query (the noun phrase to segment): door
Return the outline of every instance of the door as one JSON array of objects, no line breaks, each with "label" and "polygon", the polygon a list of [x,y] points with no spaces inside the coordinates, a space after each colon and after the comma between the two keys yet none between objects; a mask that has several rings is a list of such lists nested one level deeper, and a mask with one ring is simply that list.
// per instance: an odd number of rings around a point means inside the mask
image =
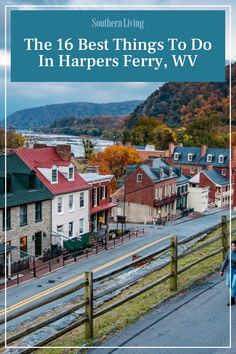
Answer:
[{"label": "door", "polygon": [[35,257],[41,256],[42,254],[42,232],[39,232],[35,233]]}]

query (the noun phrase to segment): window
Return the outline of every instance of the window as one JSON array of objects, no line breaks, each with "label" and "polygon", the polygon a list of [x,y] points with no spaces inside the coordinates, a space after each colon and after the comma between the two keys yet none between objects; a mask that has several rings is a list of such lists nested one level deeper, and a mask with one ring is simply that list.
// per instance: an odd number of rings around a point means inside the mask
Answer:
[{"label": "window", "polygon": [[20,208],[20,226],[28,225],[27,224],[27,205],[21,205]]},{"label": "window", "polygon": [[74,196],[73,195],[69,195],[69,211],[73,211],[74,209]]},{"label": "window", "polygon": [[80,208],[83,208],[85,205],[84,196],[84,192],[81,192],[80,195]]},{"label": "window", "polygon": [[142,182],[142,174],[137,174],[137,182]]},{"label": "window", "polygon": [[163,179],[164,175],[164,173],[163,169],[160,169],[160,179]]},{"label": "window", "polygon": [[58,181],[58,173],[57,169],[52,169],[52,183],[57,183]]},{"label": "window", "polygon": [[174,160],[177,161],[179,157],[179,154],[178,153],[174,153]]},{"label": "window", "polygon": [[62,214],[63,212],[63,198],[62,197],[58,197],[58,201],[57,208],[58,214]]},{"label": "window", "polygon": [[61,234],[65,233],[64,232],[63,225],[57,225],[57,232]]},{"label": "window", "polygon": [[195,167],[191,166],[190,169],[190,173],[193,174],[195,173]]},{"label": "window", "polygon": [[168,186],[165,186],[165,193],[164,191],[166,197],[168,194]]},{"label": "window", "polygon": [[97,187],[93,188],[92,193],[92,199],[93,207],[97,206],[97,188],[95,188]]},{"label": "window", "polygon": [[106,186],[102,186],[101,189],[101,199],[106,199]]},{"label": "window", "polygon": [[72,237],[73,235],[73,222],[70,222],[69,225],[69,237]]},{"label": "window", "polygon": [[[5,212],[5,209],[3,209],[3,216],[2,221],[3,223],[2,228],[4,232],[5,230],[5,226],[6,226],[6,230],[10,230],[11,228],[11,208],[7,208]],[[6,215],[6,219],[5,218]],[[5,213],[6,211],[6,214]],[[5,224],[6,222],[6,225]]]},{"label": "window", "polygon": [[192,161],[193,157],[193,156],[190,152],[188,155],[188,161]]},{"label": "window", "polygon": [[84,219],[80,219],[79,222],[79,233],[82,234],[84,233]]},{"label": "window", "polygon": [[74,180],[74,167],[69,167],[69,175],[68,179],[70,180]]},{"label": "window", "polygon": [[207,162],[212,162],[212,156],[213,155],[209,154],[207,156]]},{"label": "window", "polygon": [[222,169],[222,175],[225,176],[226,176],[226,169]]},{"label": "window", "polygon": [[36,202],[35,205],[35,222],[41,221],[42,219],[42,202],[40,201],[38,202]]},{"label": "window", "polygon": [[27,236],[24,236],[20,238],[20,257],[24,257],[27,256]]},{"label": "window", "polygon": [[219,155],[219,159],[218,162],[220,163],[224,163],[224,155]]},{"label": "window", "polygon": [[185,188],[185,192],[188,192],[188,185],[186,183]]}]

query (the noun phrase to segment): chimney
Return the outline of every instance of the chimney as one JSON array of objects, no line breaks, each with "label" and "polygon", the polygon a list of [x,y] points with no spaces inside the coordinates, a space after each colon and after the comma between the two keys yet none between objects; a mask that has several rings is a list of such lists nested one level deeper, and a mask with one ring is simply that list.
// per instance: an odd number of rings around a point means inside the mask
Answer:
[{"label": "chimney", "polygon": [[172,155],[174,151],[175,145],[173,142],[170,142],[169,145],[169,156],[171,156]]},{"label": "chimney", "polygon": [[206,169],[209,170],[213,170],[213,166],[214,165],[210,164],[206,166]]},{"label": "chimney", "polygon": [[33,145],[33,148],[44,148],[48,146],[46,144],[36,143]]},{"label": "chimney", "polygon": [[63,161],[71,161],[71,146],[69,145],[57,145],[55,149],[56,149],[56,152]]},{"label": "chimney", "polygon": [[207,145],[202,145],[201,148],[201,157],[205,156],[206,154],[207,149]]},{"label": "chimney", "polygon": [[151,168],[153,165],[153,159],[149,159],[151,158],[144,160],[142,163],[146,165],[149,165]]}]

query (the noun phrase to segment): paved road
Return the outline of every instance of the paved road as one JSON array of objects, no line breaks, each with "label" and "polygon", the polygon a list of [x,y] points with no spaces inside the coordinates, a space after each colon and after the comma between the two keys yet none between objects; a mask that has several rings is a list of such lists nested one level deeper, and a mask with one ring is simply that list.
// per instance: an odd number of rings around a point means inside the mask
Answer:
[{"label": "paved road", "polygon": [[[236,328],[236,306],[232,306],[232,319],[233,349],[228,348],[230,344],[230,308],[226,306],[228,299],[228,292],[223,279],[217,275],[212,277],[202,284],[194,287],[186,294],[159,307],[141,319],[101,345],[103,348],[97,348],[89,351],[90,354],[120,354],[126,353],[145,354],[149,353],[166,354],[236,354],[236,342],[235,338]],[[183,347],[198,347],[193,349]],[[182,347],[178,349],[169,347]],[[123,347],[119,349],[113,347]]]},{"label": "paved road", "polygon": [[[130,263],[132,254],[147,244],[147,248],[137,253],[144,255],[169,243],[168,235],[175,234],[181,239],[201,231],[220,222],[221,215],[227,214],[226,209],[217,213],[205,216],[200,219],[184,219],[161,228],[150,225],[146,225],[146,232],[144,236],[136,239],[128,243],[115,248],[111,250],[103,252],[80,263],[73,264],[47,275],[42,278],[32,280],[17,287],[11,288],[7,290],[7,307],[25,300],[27,301],[24,306],[46,298],[53,293],[47,293],[42,297],[42,291],[48,291],[58,292],[65,289],[64,284],[65,281],[70,281],[73,287],[78,281],[78,279],[75,283],[73,279],[79,276],[81,281],[83,275],[86,270],[93,269],[97,269],[96,276],[103,274],[113,269],[125,264]],[[43,311],[45,312],[57,306],[62,305],[62,301],[58,300],[52,304],[45,306]],[[4,294],[2,291],[0,302],[0,310],[5,308]],[[36,316],[43,312],[41,308],[39,310],[35,310],[32,316]],[[66,297],[65,301],[71,300],[76,295],[73,294]],[[30,302],[27,300],[33,296],[37,296],[37,298]],[[26,315],[21,317],[24,322],[28,315]],[[62,287],[58,289],[54,291],[54,287]],[[0,328],[0,334],[4,329]]]}]

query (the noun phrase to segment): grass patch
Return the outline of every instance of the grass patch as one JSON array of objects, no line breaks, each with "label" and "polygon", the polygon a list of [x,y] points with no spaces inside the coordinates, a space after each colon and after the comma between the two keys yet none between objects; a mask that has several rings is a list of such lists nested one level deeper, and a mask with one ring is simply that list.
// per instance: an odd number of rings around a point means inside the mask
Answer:
[{"label": "grass patch", "polygon": [[[143,294],[100,317],[94,320],[94,338],[85,344],[88,346],[97,345],[106,339],[125,328],[128,325],[136,321],[145,314],[152,310],[152,308],[156,306],[163,301],[182,292],[193,284],[214,271],[218,270],[223,261],[222,257],[222,253],[217,255],[200,263],[178,276],[178,292],[171,292],[169,288],[169,280],[159,285]],[[169,273],[169,266],[154,273],[142,278],[135,284],[126,289],[120,294],[111,300],[100,306],[100,310],[151,283]],[[84,325],[60,337],[46,346],[60,346],[71,347],[75,346],[79,347],[85,345],[84,333]],[[206,255],[221,247],[221,241],[218,241],[197,252],[183,258],[179,260],[178,265],[179,269]],[[47,349],[47,354],[51,354],[78,353],[78,349]],[[197,243],[198,246],[211,239],[217,235],[219,235],[220,229],[219,229],[207,235],[205,239]],[[236,227],[236,221],[232,221],[232,227]],[[36,353],[45,353],[45,350],[41,349]],[[81,353],[87,350],[82,348]],[[236,234],[231,237],[235,238]]]}]

